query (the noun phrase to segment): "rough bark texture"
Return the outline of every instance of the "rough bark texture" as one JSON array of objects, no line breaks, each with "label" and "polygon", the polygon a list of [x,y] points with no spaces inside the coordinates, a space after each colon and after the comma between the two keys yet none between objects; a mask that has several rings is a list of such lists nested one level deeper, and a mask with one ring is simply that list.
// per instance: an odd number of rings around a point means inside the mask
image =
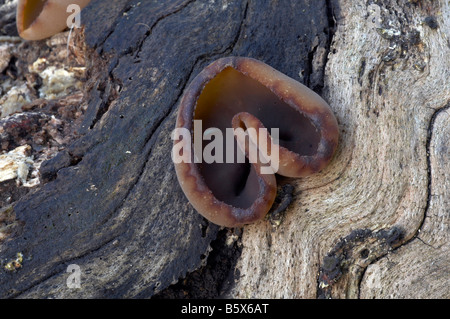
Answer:
[{"label": "rough bark texture", "polygon": [[[449,213],[447,186],[449,178],[447,164],[449,156],[448,141],[448,115],[450,91],[448,54],[449,12],[448,2],[420,1],[416,3],[405,1],[341,1],[332,3],[336,28],[326,65],[324,96],[336,113],[342,132],[340,148],[333,164],[320,174],[294,182],[297,190],[295,200],[288,210],[284,222],[274,232],[264,223],[250,226],[244,231],[243,242],[244,248],[238,264],[242,276],[234,290],[234,295],[242,297],[364,297],[425,297],[448,298],[450,250],[448,241]],[[424,21],[432,15],[439,26],[435,29]]]},{"label": "rough bark texture", "polygon": [[[450,5],[448,1],[410,1],[406,0],[352,1],[343,0],[315,1],[282,0],[278,1],[181,1],[93,1],[82,13],[91,79],[88,90],[89,104],[79,131],[81,137],[47,164],[55,174],[9,207],[0,210],[0,220],[14,225],[16,232],[0,244],[0,297],[103,297],[157,297],[328,298],[450,297],[450,246],[449,242],[450,208],[450,115]],[[314,89],[331,105],[340,125],[340,144],[332,164],[317,175],[301,179],[280,179],[280,184],[293,185],[292,202],[276,219],[265,220],[238,230],[222,230],[206,221],[192,209],[178,186],[170,156],[171,144],[170,133],[175,124],[177,105],[186,85],[205,66],[218,57],[239,55],[257,58]],[[69,289],[66,284],[69,264],[78,264],[81,270],[81,289]],[[22,253],[21,268],[10,272],[3,266]],[[0,26],[12,24],[9,19]]]}]

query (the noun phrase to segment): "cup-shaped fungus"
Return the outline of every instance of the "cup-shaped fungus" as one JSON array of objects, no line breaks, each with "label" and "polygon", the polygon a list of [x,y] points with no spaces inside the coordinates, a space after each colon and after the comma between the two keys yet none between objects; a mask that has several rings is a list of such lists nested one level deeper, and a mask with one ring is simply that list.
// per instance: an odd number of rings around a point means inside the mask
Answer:
[{"label": "cup-shaped fungus", "polygon": [[[197,211],[210,221],[221,226],[235,227],[254,222],[264,217],[273,204],[276,194],[276,184],[275,173],[290,177],[303,177],[319,171],[329,163],[336,149],[338,140],[338,125],[336,119],[327,103],[312,90],[260,61],[254,59],[241,57],[228,57],[215,61],[198,74],[185,91],[179,106],[176,128],[190,134],[175,136],[173,153],[176,172],[182,189],[189,201]],[[219,136],[229,136],[228,129],[233,129],[232,142]],[[215,161],[203,159],[202,155],[209,151]],[[256,155],[250,156],[251,146],[257,149]],[[267,146],[263,152],[260,148],[260,140]],[[263,171],[270,158],[270,170]],[[277,139],[270,134],[277,128]],[[239,160],[239,152],[244,155],[245,160]],[[209,144],[202,140],[212,140],[211,134],[215,139]],[[236,134],[239,129],[249,134]],[[211,152],[211,144],[217,147]],[[177,156],[185,160],[175,160]],[[256,133],[250,134],[252,128]]]},{"label": "cup-shaped fungus", "polygon": [[23,39],[30,40],[40,40],[51,36],[62,31],[69,26],[67,21],[72,12],[70,8],[75,4],[81,11],[91,0],[19,0],[18,3],[16,13],[16,22],[18,33]]}]

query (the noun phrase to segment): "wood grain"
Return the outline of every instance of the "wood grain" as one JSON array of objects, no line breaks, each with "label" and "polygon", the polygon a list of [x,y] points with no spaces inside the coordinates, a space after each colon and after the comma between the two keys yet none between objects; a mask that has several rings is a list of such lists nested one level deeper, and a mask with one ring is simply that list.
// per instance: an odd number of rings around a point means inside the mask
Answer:
[{"label": "wood grain", "polygon": [[[334,162],[320,174],[294,182],[298,194],[287,212],[285,221],[274,231],[265,223],[249,226],[244,233],[242,254],[238,264],[241,275],[233,294],[237,297],[301,298],[392,297],[448,297],[448,229],[449,221],[448,194],[436,195],[437,187],[445,193],[445,167],[438,166],[437,162],[448,162],[449,154],[441,144],[438,158],[434,142],[428,144],[431,135],[448,140],[448,131],[437,113],[447,112],[450,94],[448,48],[449,20],[449,8],[446,2],[422,2],[415,4],[405,1],[377,1],[371,2],[335,1],[332,6],[336,27],[325,70],[325,97],[337,115],[341,130],[340,146]],[[427,16],[435,16],[440,28],[433,29],[423,22]],[[437,251],[421,243],[435,240],[443,245]],[[381,30],[391,29],[399,36],[391,37]],[[377,280],[374,290],[367,289],[374,276]],[[381,270],[375,275],[368,276],[375,266]],[[397,260],[393,269],[390,261]],[[401,291],[395,291],[400,286],[405,288]],[[435,153],[428,160],[430,151]],[[424,255],[424,248],[430,251]]]},{"label": "wood grain", "polygon": [[[449,59],[450,9],[448,1],[411,1],[403,0],[357,1],[340,0],[308,1],[289,0],[275,1],[178,0],[168,1],[94,1],[82,12],[90,78],[88,82],[89,105],[80,128],[80,137],[48,165],[55,171],[54,177],[0,212],[0,218],[20,225],[15,235],[0,243],[0,297],[39,297],[78,298],[171,297],[296,298],[382,298],[449,297],[449,140],[450,63]],[[170,157],[170,133],[174,126],[178,102],[185,87],[201,69],[217,58],[232,55],[249,56],[260,60],[314,89],[329,103],[338,120],[341,133],[338,150],[331,164],[318,174],[302,179],[279,179],[280,185],[293,185],[292,202],[276,221],[265,220],[236,231],[224,231],[209,223],[193,210],[179,187]],[[81,289],[69,289],[66,284],[69,264],[78,264],[82,270]],[[6,271],[3,266],[20,252],[25,257],[18,271]],[[226,284],[213,275],[214,267],[219,268]],[[224,267],[221,249],[231,262]]]}]

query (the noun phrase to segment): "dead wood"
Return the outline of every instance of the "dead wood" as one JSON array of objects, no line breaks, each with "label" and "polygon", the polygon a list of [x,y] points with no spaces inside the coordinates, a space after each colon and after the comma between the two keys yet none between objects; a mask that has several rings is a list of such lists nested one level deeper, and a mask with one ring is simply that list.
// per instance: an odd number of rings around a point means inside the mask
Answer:
[{"label": "dead wood", "polygon": [[[449,127],[450,73],[449,59],[450,9],[448,1],[349,1],[345,0],[309,1],[288,0],[278,1],[93,1],[82,13],[88,72],[86,87],[87,107],[77,129],[77,136],[44,166],[42,183],[0,210],[0,224],[14,230],[0,245],[0,297],[71,297],[92,298],[155,297],[330,298],[450,297],[449,281],[450,133]],[[201,69],[217,58],[232,55],[248,56],[259,59],[310,87],[327,100],[338,118],[341,133],[338,151],[330,166],[312,177],[279,181],[293,187],[286,210],[278,215],[275,223],[269,219],[237,230],[222,230],[206,221],[191,208],[178,185],[170,156],[171,144],[170,133],[175,124],[177,105],[185,87]],[[77,264],[81,270],[81,289],[67,288],[67,266]],[[4,267],[17,260],[18,252],[23,256],[17,269],[9,270]]]}]

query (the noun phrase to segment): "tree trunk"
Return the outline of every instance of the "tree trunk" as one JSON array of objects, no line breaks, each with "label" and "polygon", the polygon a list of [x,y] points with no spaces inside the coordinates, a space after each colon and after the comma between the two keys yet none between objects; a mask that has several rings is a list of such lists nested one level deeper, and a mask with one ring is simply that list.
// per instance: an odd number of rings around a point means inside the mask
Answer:
[{"label": "tree trunk", "polygon": [[[146,297],[324,298],[449,298],[450,245],[449,240],[450,210],[450,81],[450,5],[448,1],[419,1],[397,0],[363,1],[334,0],[230,1],[177,0],[165,1],[94,1],[82,13],[90,79],[86,88],[88,106],[78,130],[79,137],[43,166],[49,178],[0,212],[0,221],[8,219],[16,231],[0,243],[0,297],[101,297]],[[205,66],[218,58],[232,55],[246,56],[258,59],[312,88],[329,103],[339,122],[340,138],[337,153],[329,166],[318,174],[300,179],[279,178],[280,185],[293,185],[292,202],[275,223],[268,219],[237,229],[222,229],[206,221],[191,207],[178,185],[170,155],[172,143],[170,133],[174,127],[178,103],[185,87]],[[79,289],[70,288],[68,266],[75,264],[81,272]],[[19,252],[22,257],[16,270],[6,269]]]}]

